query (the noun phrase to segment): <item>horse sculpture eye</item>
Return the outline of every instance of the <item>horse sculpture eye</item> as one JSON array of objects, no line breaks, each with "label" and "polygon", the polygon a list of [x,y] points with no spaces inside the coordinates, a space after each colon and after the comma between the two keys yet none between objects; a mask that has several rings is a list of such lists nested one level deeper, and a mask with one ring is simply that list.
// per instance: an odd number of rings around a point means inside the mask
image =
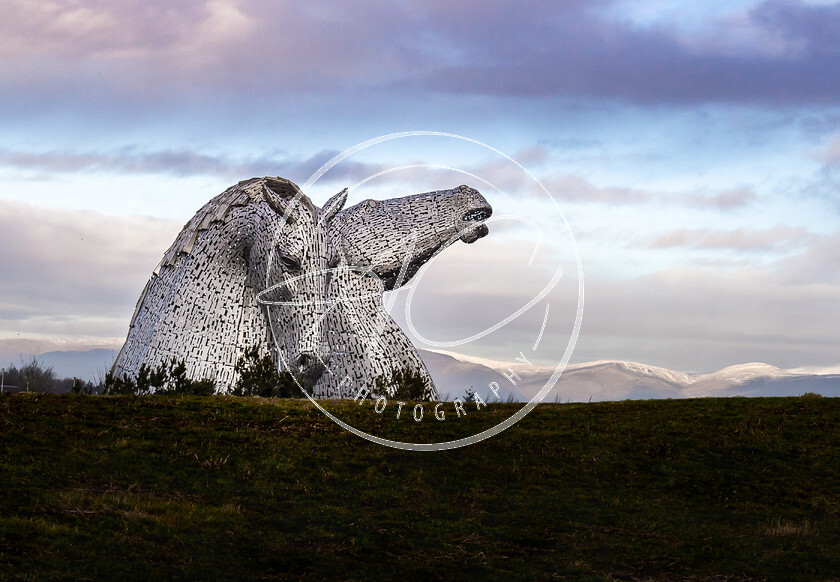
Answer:
[{"label": "horse sculpture eye", "polygon": [[287,256],[282,256],[281,261],[285,269],[291,271],[297,271],[301,269],[300,263],[295,259],[291,257]]}]

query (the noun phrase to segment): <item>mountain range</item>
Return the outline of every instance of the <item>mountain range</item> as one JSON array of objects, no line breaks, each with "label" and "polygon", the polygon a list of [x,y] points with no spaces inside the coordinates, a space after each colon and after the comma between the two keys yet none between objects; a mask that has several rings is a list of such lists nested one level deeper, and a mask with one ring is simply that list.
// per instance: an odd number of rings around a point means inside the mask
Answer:
[{"label": "mountain range", "polygon": [[[573,402],[674,398],[749,396],[798,396],[808,392],[827,396],[840,396],[840,369],[816,371],[798,369],[786,370],[762,363],[750,363],[734,365],[712,373],[694,374],[628,361],[604,360],[568,365],[544,401]],[[485,359],[451,352],[420,350],[420,354],[432,374],[441,397],[446,400],[464,395],[469,387],[487,401],[528,401],[540,392],[555,371],[555,367]],[[51,366],[58,377],[75,377],[100,381],[118,353],[114,349],[94,349],[86,351],[52,351],[37,356],[37,360],[46,366]]]},{"label": "mountain range", "polygon": [[[819,373],[798,370],[784,370],[764,363],[749,363],[730,366],[716,372],[705,374],[692,374],[629,361],[604,360],[567,366],[544,401],[575,402],[640,399],[749,396],[797,396],[807,393],[817,393],[826,396],[840,396],[840,369]],[[497,399],[489,386],[492,381],[498,384],[502,400],[526,401],[538,394],[555,371],[555,367],[531,365],[518,361],[514,363],[466,356],[450,352],[420,350],[421,355],[434,377],[441,396],[463,396],[467,388],[472,388],[485,399]]]}]

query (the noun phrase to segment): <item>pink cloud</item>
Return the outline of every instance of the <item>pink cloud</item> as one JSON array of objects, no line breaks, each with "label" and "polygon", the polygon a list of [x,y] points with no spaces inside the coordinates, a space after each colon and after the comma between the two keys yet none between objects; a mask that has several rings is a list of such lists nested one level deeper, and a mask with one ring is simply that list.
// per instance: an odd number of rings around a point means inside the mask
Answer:
[{"label": "pink cloud", "polygon": [[607,17],[603,2],[495,2],[490,10],[485,3],[453,2],[292,3],[269,0],[214,0],[204,3],[181,0],[137,2],[126,0],[83,0],[72,2],[3,3],[0,8],[0,79],[21,86],[75,84],[132,93],[152,94],[197,88],[244,92],[337,91],[353,87],[429,92],[532,96],[594,96],[645,102],[733,101],[738,102],[836,102],[840,53],[834,40],[840,27],[840,7],[767,2],[742,15],[748,29],[759,38],[776,38],[799,51],[763,54],[736,44],[724,55],[703,46],[686,47],[677,30],[663,26],[642,28]]}]

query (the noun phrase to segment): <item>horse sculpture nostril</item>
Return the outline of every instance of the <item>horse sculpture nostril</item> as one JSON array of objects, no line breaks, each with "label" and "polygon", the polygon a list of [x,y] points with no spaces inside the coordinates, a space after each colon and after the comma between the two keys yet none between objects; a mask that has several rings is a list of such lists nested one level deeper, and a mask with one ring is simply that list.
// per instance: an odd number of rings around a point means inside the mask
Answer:
[{"label": "horse sculpture nostril", "polygon": [[291,363],[291,370],[294,375],[301,376],[306,383],[314,386],[325,370],[325,362],[327,358],[319,358],[316,354],[309,352],[303,352],[296,357]]}]

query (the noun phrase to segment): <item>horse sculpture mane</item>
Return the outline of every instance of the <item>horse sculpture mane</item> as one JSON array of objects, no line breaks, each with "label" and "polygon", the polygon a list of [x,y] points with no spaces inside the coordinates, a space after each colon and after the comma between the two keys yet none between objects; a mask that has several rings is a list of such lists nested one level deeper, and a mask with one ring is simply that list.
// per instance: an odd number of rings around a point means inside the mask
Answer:
[{"label": "horse sculpture mane", "polygon": [[[294,197],[299,191],[299,187],[290,181],[282,178],[267,178],[254,178],[242,181],[213,198],[203,206],[183,228],[154,271],[157,276],[162,266],[174,266],[179,256],[192,254],[197,239],[204,232],[210,229],[217,223],[225,223],[232,209],[245,207],[262,202],[268,203],[276,212],[282,214],[287,210],[276,203],[277,197],[284,198]],[[300,195],[300,201],[313,217],[317,215],[317,209],[308,197]]]}]

